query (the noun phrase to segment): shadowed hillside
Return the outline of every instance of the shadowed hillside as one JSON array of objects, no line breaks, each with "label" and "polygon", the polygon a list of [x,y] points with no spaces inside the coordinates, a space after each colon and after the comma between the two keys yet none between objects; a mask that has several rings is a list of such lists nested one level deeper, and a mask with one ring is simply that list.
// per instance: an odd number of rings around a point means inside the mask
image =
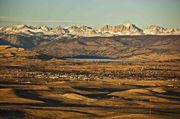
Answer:
[{"label": "shadowed hillside", "polygon": [[52,41],[47,44],[38,46],[33,49],[36,51],[45,54],[53,56],[65,57],[82,56],[94,56],[99,57],[120,58],[124,58],[141,59],[158,60],[179,59],[180,45],[180,37],[178,36],[119,36],[117,37],[84,37],[72,39],[63,39]]}]

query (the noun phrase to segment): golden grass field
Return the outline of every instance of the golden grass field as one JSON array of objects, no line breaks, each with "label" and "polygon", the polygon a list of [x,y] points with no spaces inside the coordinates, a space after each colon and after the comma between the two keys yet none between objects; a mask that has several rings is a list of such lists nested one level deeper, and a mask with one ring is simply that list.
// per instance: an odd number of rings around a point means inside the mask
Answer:
[{"label": "golden grass field", "polygon": [[[179,100],[179,90],[172,87],[168,87],[168,84],[171,85],[171,82],[161,81],[130,81],[126,80],[116,81],[111,80],[107,81],[102,81],[77,81],[67,82],[61,81],[55,82],[51,82],[44,84],[25,84],[5,83],[1,84],[0,95],[0,112],[1,118],[25,118],[29,119],[34,118],[52,118],[56,119],[61,118],[70,118],[74,119],[79,118],[110,118],[125,119],[123,118],[132,119],[176,119],[180,116],[179,113],[180,109]],[[178,87],[175,81],[173,85]]]},{"label": "golden grass field", "polygon": [[80,61],[58,60],[53,59],[44,61],[35,59],[26,59],[0,58],[0,119],[97,119],[172,119],[176,119],[180,118],[180,80],[179,82],[180,74],[180,66],[179,61],[173,62],[135,62],[131,63],[123,62],[86,62]]}]

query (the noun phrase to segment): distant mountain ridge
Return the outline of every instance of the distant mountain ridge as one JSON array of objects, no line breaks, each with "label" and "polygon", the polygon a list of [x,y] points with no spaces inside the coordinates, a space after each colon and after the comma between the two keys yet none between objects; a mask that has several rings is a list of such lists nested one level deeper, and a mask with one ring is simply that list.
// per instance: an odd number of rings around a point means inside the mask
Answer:
[{"label": "distant mountain ridge", "polygon": [[42,26],[36,27],[37,26],[18,25],[13,25],[2,27],[0,27],[0,33],[7,34],[24,34],[33,36],[34,35],[41,35],[39,34],[48,35],[55,35],[68,37],[75,36],[91,37],[98,36],[107,37],[105,36],[110,36],[129,35],[180,35],[180,29],[172,29],[164,28],[159,26],[151,25],[144,29],[142,29],[133,24],[121,24],[123,25],[110,26],[112,25],[107,25],[99,29],[94,29],[88,26],[71,26],[67,28],[64,28],[60,26],[53,28],[51,28],[46,26]]}]

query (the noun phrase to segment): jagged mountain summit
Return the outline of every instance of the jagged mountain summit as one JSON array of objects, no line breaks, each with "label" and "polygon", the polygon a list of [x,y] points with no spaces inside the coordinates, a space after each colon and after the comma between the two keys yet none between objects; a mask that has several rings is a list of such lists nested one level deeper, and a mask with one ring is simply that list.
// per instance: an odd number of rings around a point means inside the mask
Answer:
[{"label": "jagged mountain summit", "polygon": [[149,26],[148,27],[144,29],[144,34],[157,35],[180,35],[180,29],[174,29],[170,28],[172,29],[164,28],[159,26],[153,25]]},{"label": "jagged mountain summit", "polygon": [[114,26],[108,25],[105,26],[100,29],[94,29],[88,26],[71,26],[67,28],[64,28],[60,26],[53,28],[51,28],[46,26],[42,26],[36,27],[37,26],[18,25],[13,25],[2,27],[0,29],[0,33],[3,34],[17,34],[34,36],[37,35],[52,35],[69,37],[74,36],[80,36],[87,37],[100,36],[104,37],[109,36],[128,35],[180,35],[180,29],[171,29],[165,28],[158,26],[152,25],[144,29],[142,29],[133,24],[121,24],[123,25],[118,25]]},{"label": "jagged mountain summit", "polygon": [[81,27],[76,26],[72,26],[67,29],[68,30],[70,34],[81,36],[96,36],[100,34],[94,29],[90,27],[86,26],[79,26]]},{"label": "jagged mountain summit", "polygon": [[107,25],[101,29],[99,30],[103,33],[107,33],[117,35],[142,35],[143,34],[143,30],[137,27],[136,25],[132,24],[124,24],[120,25],[114,26]]}]

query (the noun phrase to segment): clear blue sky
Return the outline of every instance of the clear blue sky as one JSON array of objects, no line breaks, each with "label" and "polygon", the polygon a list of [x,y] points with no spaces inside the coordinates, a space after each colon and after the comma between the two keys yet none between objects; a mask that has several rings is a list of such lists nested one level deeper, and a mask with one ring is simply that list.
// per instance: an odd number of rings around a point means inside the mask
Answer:
[{"label": "clear blue sky", "polygon": [[161,26],[168,27],[180,28],[180,0],[0,0],[0,25],[17,24],[40,25],[55,26],[62,25],[60,26],[81,25],[88,25],[94,27],[101,27],[107,24],[114,25],[125,23],[133,23],[142,28],[152,24]]}]

